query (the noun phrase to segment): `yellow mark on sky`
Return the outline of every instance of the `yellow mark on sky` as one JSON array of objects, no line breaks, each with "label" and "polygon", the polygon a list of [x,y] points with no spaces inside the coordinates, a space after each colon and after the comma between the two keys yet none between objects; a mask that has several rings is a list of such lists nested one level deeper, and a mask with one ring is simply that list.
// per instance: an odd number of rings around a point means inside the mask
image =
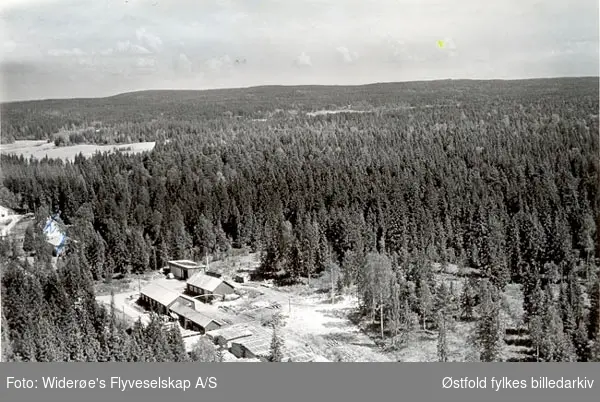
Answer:
[{"label": "yellow mark on sky", "polygon": [[443,48],[445,47],[445,42],[442,40],[438,40],[437,43],[438,48],[442,49]]}]

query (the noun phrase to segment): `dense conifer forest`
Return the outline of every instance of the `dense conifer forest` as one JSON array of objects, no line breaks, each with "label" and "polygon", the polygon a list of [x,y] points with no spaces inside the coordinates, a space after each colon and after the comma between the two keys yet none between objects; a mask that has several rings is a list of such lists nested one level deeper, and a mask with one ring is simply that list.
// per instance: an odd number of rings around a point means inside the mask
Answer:
[{"label": "dense conifer forest", "polygon": [[[93,282],[158,269],[169,259],[202,259],[206,255],[244,247],[261,253],[260,277],[273,279],[281,286],[299,283],[336,269],[339,289],[357,287],[364,316],[380,315],[381,330],[399,331],[409,315],[416,314],[424,327],[440,327],[440,359],[444,360],[445,315],[477,320],[481,361],[496,360],[498,294],[510,283],[522,284],[525,318],[539,361],[596,361],[600,358],[599,253],[600,238],[598,78],[518,81],[449,81],[343,87],[272,87],[211,91],[149,91],[98,99],[21,102],[2,105],[2,135],[4,143],[21,139],[53,139],[57,131],[81,128],[85,133],[73,142],[106,143],[157,141],[154,151],[133,155],[106,153],[69,162],[2,155],[3,202],[41,218],[58,212],[73,241],[57,270],[50,269],[41,250],[32,264],[12,258],[11,244],[2,243],[3,341],[12,346],[3,352],[11,359],[43,361],[188,360],[178,335],[156,324],[126,330],[112,310],[99,307],[94,301]],[[436,284],[431,263],[452,264],[471,269],[472,274],[460,298],[460,312],[443,309],[447,289]],[[27,237],[30,249],[43,250],[40,225]],[[346,108],[362,112],[310,115],[306,112]]]}]

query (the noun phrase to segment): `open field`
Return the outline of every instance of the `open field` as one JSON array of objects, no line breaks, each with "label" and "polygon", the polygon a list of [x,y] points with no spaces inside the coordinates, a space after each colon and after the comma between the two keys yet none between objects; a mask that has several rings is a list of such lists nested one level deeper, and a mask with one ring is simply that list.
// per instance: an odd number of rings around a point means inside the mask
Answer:
[{"label": "open field", "polygon": [[33,218],[33,214],[24,215],[18,214],[13,211],[10,211],[10,215],[0,218],[0,238],[9,236],[21,242],[24,236],[25,231],[28,225],[32,222]]},{"label": "open field", "polygon": [[321,110],[314,112],[309,112],[308,111],[307,116],[311,117],[328,115],[344,113],[354,114],[359,113],[357,114],[365,113],[369,113],[372,111],[362,110],[358,110],[342,109],[340,110]]},{"label": "open field", "polygon": [[84,144],[60,147],[56,147],[54,143],[43,140],[20,140],[10,144],[1,144],[0,149],[1,154],[11,154],[21,156],[27,159],[31,157],[38,159],[49,158],[73,161],[77,155],[81,154],[86,157],[92,156],[97,153],[120,151],[126,153],[136,153],[153,150],[156,142],[148,142],[124,144],[112,145],[98,145]]}]

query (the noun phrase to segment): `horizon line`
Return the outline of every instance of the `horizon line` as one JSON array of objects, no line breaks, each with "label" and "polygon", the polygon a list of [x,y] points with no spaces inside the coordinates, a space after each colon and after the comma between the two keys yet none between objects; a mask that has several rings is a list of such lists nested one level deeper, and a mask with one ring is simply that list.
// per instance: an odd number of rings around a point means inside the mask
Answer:
[{"label": "horizon line", "polygon": [[269,84],[242,86],[203,88],[156,88],[134,89],[116,93],[111,95],[101,96],[79,97],[60,97],[38,98],[7,100],[0,100],[0,104],[55,101],[62,100],[94,100],[107,99],[123,95],[147,92],[204,92],[221,91],[244,90],[272,87],[284,88],[305,87],[364,87],[377,85],[402,84],[431,82],[454,81],[474,81],[487,82],[500,81],[504,82],[517,81],[552,80],[569,79],[600,79],[600,74],[598,75],[564,76],[555,76],[520,78],[446,78],[424,79],[399,81],[377,81],[359,84]]}]

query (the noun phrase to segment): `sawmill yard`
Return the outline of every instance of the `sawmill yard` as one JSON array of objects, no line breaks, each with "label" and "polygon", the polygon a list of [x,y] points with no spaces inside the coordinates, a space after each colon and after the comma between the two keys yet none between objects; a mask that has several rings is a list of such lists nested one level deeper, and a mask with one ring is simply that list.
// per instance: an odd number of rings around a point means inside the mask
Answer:
[{"label": "sawmill yard", "polygon": [[[351,288],[336,296],[333,303],[329,286],[330,278],[326,275],[312,280],[309,287],[308,283],[278,287],[267,281],[250,281],[243,283],[236,283],[231,279],[239,272],[253,271],[259,263],[259,255],[255,253],[241,253],[235,256],[210,263],[211,270],[220,273],[223,279],[235,284],[234,297],[216,300],[211,303],[196,303],[195,309],[202,314],[217,320],[222,324],[221,328],[204,333],[181,329],[187,349],[191,350],[200,337],[208,338],[218,349],[217,340],[221,332],[227,332],[230,338],[246,338],[245,343],[252,343],[251,347],[268,350],[271,339],[271,324],[277,318],[279,334],[286,348],[298,354],[305,354],[311,357],[292,360],[370,362],[403,361],[407,362],[432,361],[436,359],[437,331],[424,330],[417,325],[404,344],[392,348],[388,339],[382,342],[378,331],[368,318],[358,316],[359,305],[355,289]],[[114,307],[126,321],[132,322],[140,318],[144,323],[149,320],[149,311],[139,304],[140,290],[151,284],[156,284],[168,291],[184,294],[186,281],[168,278],[162,271],[116,280],[109,286],[99,283],[97,300],[108,307],[111,301],[110,288],[114,293]],[[464,361],[475,360],[476,356],[469,340],[475,330],[475,323],[456,320],[448,329],[449,361]],[[507,334],[520,333],[522,310],[522,295],[518,285],[509,285],[504,292],[502,314]],[[465,272],[452,265],[443,269],[434,263],[437,279],[453,287],[456,293],[460,292],[465,278]],[[512,342],[508,337],[501,354],[503,360],[523,360],[527,358],[528,348],[515,345],[527,342]],[[254,361],[259,359],[237,358],[230,351],[238,345],[233,341],[224,343],[224,361]]]}]

